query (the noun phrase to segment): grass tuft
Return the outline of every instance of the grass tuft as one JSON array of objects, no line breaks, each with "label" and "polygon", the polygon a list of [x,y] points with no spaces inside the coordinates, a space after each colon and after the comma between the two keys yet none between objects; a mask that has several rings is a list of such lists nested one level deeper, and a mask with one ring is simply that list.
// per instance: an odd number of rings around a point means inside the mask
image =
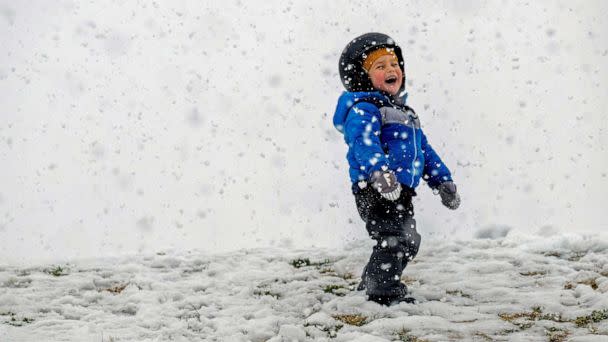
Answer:
[{"label": "grass tuft", "polygon": [[513,322],[518,319],[523,318],[530,320],[537,320],[540,316],[541,318],[542,310],[540,307],[533,307],[531,312],[527,312],[507,313],[500,313],[499,316],[502,319],[511,323],[515,323]]},{"label": "grass tuft", "polygon": [[567,259],[569,261],[578,261],[582,258],[588,253],[583,251],[579,252],[571,252]]},{"label": "grass tuft", "polygon": [[564,285],[564,289],[565,289],[569,290],[574,288],[579,284],[587,285],[591,287],[593,290],[597,290],[598,289],[598,285],[596,281],[596,279],[590,278],[592,279],[588,279],[576,282],[577,283],[568,282]]},{"label": "grass tuft", "polygon": [[536,271],[520,272],[520,275],[525,276],[544,276],[548,273],[546,271],[542,271],[542,270],[540,271]]},{"label": "grass tuft", "polygon": [[[525,330],[530,328],[534,325],[534,321],[543,320],[550,320],[558,322],[562,322],[561,315],[547,314],[543,314],[541,307],[535,306],[537,307],[532,307],[532,311],[528,312],[504,313],[500,313],[498,316],[502,319],[518,327],[520,331]],[[510,333],[513,331],[506,330],[502,333]],[[522,318],[526,321],[521,321]]]},{"label": "grass tuft", "polygon": [[273,292],[267,289],[260,288],[253,290],[253,294],[260,297],[265,296],[269,296],[274,298],[278,300],[279,298],[280,300],[281,296],[279,293]]},{"label": "grass tuft", "polygon": [[446,294],[453,296],[467,298],[472,298],[472,296],[468,294],[463,292],[460,290],[456,290],[452,291],[446,291]]},{"label": "grass tuft", "polygon": [[337,275],[334,270],[330,267],[323,267],[325,268],[321,268],[319,271],[320,274],[324,274]]},{"label": "grass tuft", "polygon": [[397,332],[397,335],[398,341],[407,342],[428,342],[428,340],[421,339],[415,336],[411,335],[410,334],[410,330],[403,328],[401,330]]},{"label": "grass tuft", "polygon": [[44,270],[44,273],[46,273],[53,276],[58,277],[67,275],[67,269],[65,269],[58,265]]},{"label": "grass tuft", "polygon": [[64,270],[61,266],[57,266],[57,267],[51,270],[50,271],[49,273],[54,276],[58,277],[64,274]]},{"label": "grass tuft", "polygon": [[332,284],[330,285],[326,285],[323,290],[325,293],[329,293],[333,294],[337,296],[343,296],[345,295],[344,291],[336,291],[342,289],[349,290],[343,285],[336,285]]},{"label": "grass tuft", "polygon": [[487,341],[491,342],[495,340],[494,339],[485,333],[481,332],[476,332],[474,335],[478,337],[482,338],[486,341]]},{"label": "grass tuft", "polygon": [[[503,313],[498,314],[500,318],[513,324],[521,330],[527,329],[532,326],[534,321],[545,320],[552,321],[558,323],[573,323],[578,327],[590,327],[590,323],[596,323],[608,319],[608,309],[596,310],[586,316],[580,316],[575,319],[566,319],[560,314],[544,314],[541,307],[533,307],[531,312]],[[555,328],[549,328],[547,334],[551,342],[559,342],[565,340],[569,334],[569,332]],[[521,322],[522,318],[528,321]]]},{"label": "grass tuft", "polygon": [[333,315],[332,317],[335,319],[347,324],[355,326],[361,326],[365,324],[367,319],[367,317],[360,315],[355,314],[353,315],[343,314],[345,315]]},{"label": "grass tuft", "polygon": [[128,283],[121,285],[116,285],[116,286],[105,289],[103,290],[110,292],[114,294],[119,294],[130,284]]},{"label": "grass tuft", "polygon": [[294,268],[299,268],[308,266],[312,266],[321,267],[329,265],[332,262],[328,259],[325,259],[321,261],[313,262],[311,262],[309,258],[296,258],[298,259],[291,260],[290,263]]},{"label": "grass tuft", "polygon": [[8,311],[10,312],[3,313],[0,315],[7,316],[11,316],[9,317],[11,318],[4,322],[4,323],[12,326],[19,327],[24,326],[24,325],[33,323],[35,321],[33,318],[25,317],[20,318],[13,312]]},{"label": "grass tuft", "polygon": [[608,319],[608,309],[604,309],[602,310],[597,310],[593,311],[590,315],[584,316],[580,316],[575,319],[574,322],[577,326],[578,327],[583,327],[587,326],[592,323],[596,323],[606,319]]},{"label": "grass tuft", "polygon": [[548,337],[548,341],[551,342],[564,342],[569,335],[571,335],[569,331],[554,327],[550,327],[550,328],[546,330],[546,336]]},{"label": "grass tuft", "polygon": [[344,279],[346,280],[350,280],[355,279],[355,275],[354,274],[350,272],[345,272],[347,273],[344,273],[340,275],[339,276]]},{"label": "grass tuft", "polygon": [[310,259],[306,258],[303,259],[299,258],[291,261],[290,264],[295,268],[300,268],[306,266],[310,266],[311,264]]}]

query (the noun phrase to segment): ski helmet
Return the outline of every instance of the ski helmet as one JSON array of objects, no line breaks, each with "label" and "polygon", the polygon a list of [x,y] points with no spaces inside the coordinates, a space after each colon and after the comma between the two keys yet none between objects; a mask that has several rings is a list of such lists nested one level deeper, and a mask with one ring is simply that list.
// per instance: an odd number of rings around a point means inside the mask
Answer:
[{"label": "ski helmet", "polygon": [[347,91],[353,92],[358,91],[373,91],[374,89],[367,73],[363,67],[363,63],[368,53],[379,48],[389,48],[393,49],[398,59],[399,65],[403,73],[402,86],[402,91],[405,86],[405,79],[404,61],[400,47],[396,44],[394,40],[386,34],[371,32],[362,35],[349,42],[342,52],[339,62],[339,71],[342,82]]}]

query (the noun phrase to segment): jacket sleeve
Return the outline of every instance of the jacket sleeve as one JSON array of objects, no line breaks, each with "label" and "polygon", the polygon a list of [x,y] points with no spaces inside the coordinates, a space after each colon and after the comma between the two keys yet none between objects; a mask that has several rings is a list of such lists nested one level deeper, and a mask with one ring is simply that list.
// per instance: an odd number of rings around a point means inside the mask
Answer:
[{"label": "jacket sleeve", "polygon": [[388,163],[381,145],[380,136],[382,121],[381,113],[375,105],[365,102],[359,102],[350,109],[347,116],[344,128],[344,136],[346,142],[352,150],[354,158],[360,166],[361,170],[367,173],[369,178],[373,171],[388,168]]},{"label": "jacket sleeve", "polygon": [[451,174],[449,170],[428,142],[426,135],[422,132],[421,145],[425,159],[423,173],[423,179],[425,179],[430,188],[436,189],[441,183],[448,181],[452,181]]}]

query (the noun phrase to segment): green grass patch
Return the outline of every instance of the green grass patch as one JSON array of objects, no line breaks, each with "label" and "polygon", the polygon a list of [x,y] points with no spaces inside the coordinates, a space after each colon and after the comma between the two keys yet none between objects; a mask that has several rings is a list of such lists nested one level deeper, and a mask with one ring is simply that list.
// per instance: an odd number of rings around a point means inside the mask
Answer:
[{"label": "green grass patch", "polygon": [[299,258],[291,261],[290,264],[295,268],[299,268],[312,265],[311,264],[310,259],[306,258],[303,259]]},{"label": "green grass patch", "polygon": [[[535,321],[543,320],[547,320],[559,323],[571,322],[568,320],[563,318],[561,314],[543,313],[542,308],[540,307],[532,307],[532,311],[525,312],[507,313],[500,313],[499,317],[505,321],[509,322],[518,327],[519,331],[531,328],[534,324]],[[507,330],[502,333],[511,333],[515,331]]]},{"label": "green grass patch", "polygon": [[[334,338],[336,337],[338,332],[342,329],[344,325],[342,324],[337,324],[334,326],[327,326],[323,325],[315,324],[304,323],[303,327],[314,327],[324,332],[328,335],[329,338]],[[308,333],[307,336],[308,338]]]},{"label": "green grass patch", "polygon": [[269,296],[274,298],[276,299],[280,299],[281,297],[281,295],[279,293],[273,292],[267,289],[260,288],[253,290],[253,294],[259,297],[265,296]]},{"label": "green grass patch", "polygon": [[[527,329],[533,326],[535,321],[545,320],[560,323],[574,323],[578,328],[585,327],[594,328],[590,325],[608,319],[608,309],[596,310],[590,314],[585,316],[580,316],[575,319],[566,319],[561,314],[543,313],[541,307],[533,307],[532,311],[511,313],[500,313],[499,317],[505,321],[509,322],[518,327],[519,331]],[[546,334],[550,342],[560,342],[565,341],[570,334],[567,330],[556,328],[550,328],[546,330]],[[516,330],[504,330],[502,334],[508,334],[518,331]]]},{"label": "green grass patch", "polygon": [[555,257],[567,260],[573,262],[577,262],[587,254],[588,253],[583,251],[579,252],[563,253],[556,251],[546,251],[548,252],[540,253],[545,256]]},{"label": "green grass patch", "polygon": [[605,309],[601,310],[597,310],[593,311],[590,315],[584,316],[580,316],[575,319],[574,322],[577,326],[578,327],[585,327],[592,323],[596,323],[606,319],[608,319],[608,309]]},{"label": "green grass patch", "polygon": [[330,267],[323,267],[325,268],[321,268],[319,271],[320,274],[326,274],[337,275],[334,270]]},{"label": "green grass patch", "polygon": [[485,333],[481,332],[476,332],[474,335],[478,337],[482,338],[486,341],[487,341],[491,342],[495,340],[490,336]]},{"label": "green grass patch", "polygon": [[333,285],[328,285],[323,288],[324,293],[329,293],[333,294],[337,296],[344,296],[347,294],[344,292],[349,290],[346,286],[342,285],[337,285],[331,284]]},{"label": "green grass patch", "polygon": [[329,265],[332,262],[328,259],[325,259],[320,261],[312,262],[311,262],[309,258],[299,258],[292,260],[289,262],[294,268],[298,268],[310,266],[320,267]]},{"label": "green grass patch", "polygon": [[527,272],[520,272],[520,275],[525,276],[544,276],[548,273],[545,271],[529,271]]},{"label": "green grass patch", "polygon": [[44,270],[43,272],[50,275],[57,277],[64,276],[68,274],[68,273],[67,269],[65,269],[58,265],[59,266],[56,266],[45,269]]},{"label": "green grass patch", "polygon": [[350,272],[347,272],[342,274],[341,273],[340,277],[346,280],[350,280],[355,279],[355,275],[354,274]]},{"label": "green grass patch", "polygon": [[578,261],[582,258],[588,253],[586,252],[580,251],[582,252],[574,252],[570,253],[570,254],[567,259],[569,261]]},{"label": "green grass patch", "polygon": [[453,296],[461,297],[466,298],[472,298],[471,295],[468,294],[463,292],[460,290],[456,290],[454,291],[446,291],[446,294]]},{"label": "green grass patch", "polygon": [[368,317],[356,314],[351,315],[345,314],[343,315],[333,315],[332,317],[335,319],[347,324],[355,326],[361,326],[365,324],[367,320],[367,318]]},{"label": "green grass patch", "polygon": [[550,327],[550,328],[546,330],[546,336],[548,337],[548,341],[551,342],[564,342],[570,334],[570,332],[564,329],[562,329],[554,327]]},{"label": "green grass patch", "polygon": [[529,312],[511,313],[510,314],[504,313],[499,314],[499,317],[504,320],[513,323],[513,321],[522,318],[532,321],[547,320],[556,322],[561,323],[569,322],[569,320],[563,318],[561,314],[543,313],[542,307],[532,307],[532,311]]},{"label": "green grass patch", "polygon": [[564,285],[564,289],[565,289],[569,290],[575,288],[577,284],[581,284],[590,286],[593,290],[597,290],[598,288],[598,286],[596,282],[596,279],[590,278],[592,279],[588,279],[576,282],[577,283],[568,282]]},{"label": "green grass patch", "polygon": [[403,328],[397,332],[397,335],[398,341],[407,342],[428,342],[428,340],[421,339],[415,336],[410,334],[410,330]]},{"label": "green grass patch", "polygon": [[537,320],[542,314],[542,309],[539,307],[533,307],[531,312],[527,312],[507,313],[500,313],[498,316],[505,321],[512,323],[516,320],[523,318],[525,319],[532,320]]},{"label": "green grass patch", "polygon": [[128,283],[124,283],[126,284],[121,284],[111,287],[102,290],[115,294],[119,294],[130,284]]},{"label": "green grass patch", "polygon": [[554,251],[550,251],[542,253],[542,255],[547,256],[561,258],[562,254],[560,252]]},{"label": "green grass patch", "polygon": [[10,318],[3,323],[13,326],[18,327],[20,327],[29,324],[30,324],[35,321],[34,320],[33,318],[25,317],[19,317],[13,312],[8,311],[10,312],[2,313],[1,314],[1,315],[6,316],[10,316]]}]

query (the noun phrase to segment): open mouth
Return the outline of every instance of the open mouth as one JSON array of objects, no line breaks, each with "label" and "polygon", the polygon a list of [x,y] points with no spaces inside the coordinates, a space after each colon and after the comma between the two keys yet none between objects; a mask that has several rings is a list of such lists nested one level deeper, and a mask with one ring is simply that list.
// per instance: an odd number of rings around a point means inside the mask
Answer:
[{"label": "open mouth", "polygon": [[392,84],[396,83],[397,79],[397,77],[395,76],[391,76],[389,77],[384,81],[388,84]]}]

